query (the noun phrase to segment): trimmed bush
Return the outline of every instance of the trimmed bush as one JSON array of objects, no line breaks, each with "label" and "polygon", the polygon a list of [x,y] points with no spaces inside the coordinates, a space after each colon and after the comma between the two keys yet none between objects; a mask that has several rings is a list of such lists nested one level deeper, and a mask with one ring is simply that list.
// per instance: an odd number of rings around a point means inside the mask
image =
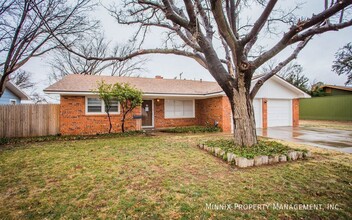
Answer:
[{"label": "trimmed bush", "polygon": [[210,126],[190,126],[186,127],[179,127],[164,129],[160,130],[161,132],[170,133],[198,133],[215,132],[219,132],[222,130],[218,127]]}]

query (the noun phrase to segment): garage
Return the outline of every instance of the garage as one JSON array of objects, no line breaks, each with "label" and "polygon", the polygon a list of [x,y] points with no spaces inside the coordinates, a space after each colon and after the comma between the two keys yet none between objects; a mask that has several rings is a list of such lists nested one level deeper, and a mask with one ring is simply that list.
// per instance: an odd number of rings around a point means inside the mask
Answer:
[{"label": "garage", "polygon": [[267,102],[267,126],[270,127],[288,126],[292,126],[292,100],[278,99],[268,99]]},{"label": "garage", "polygon": [[[261,87],[255,96],[253,100],[254,116],[255,116],[256,128],[262,128],[292,126],[298,126],[299,122],[299,99],[306,98],[310,98],[310,96],[296,87],[281,78],[277,76],[273,76]],[[255,85],[260,76],[256,76],[252,82],[252,86]],[[233,132],[232,116],[230,121],[231,125],[231,129]]]},{"label": "garage", "polygon": [[[309,98],[310,96],[281,78],[277,76],[273,76],[262,86],[256,95],[253,101],[254,111],[256,122],[256,128],[280,127],[285,126],[298,126],[299,118],[299,99],[304,98]],[[252,85],[256,83],[260,76],[253,79]]]}]

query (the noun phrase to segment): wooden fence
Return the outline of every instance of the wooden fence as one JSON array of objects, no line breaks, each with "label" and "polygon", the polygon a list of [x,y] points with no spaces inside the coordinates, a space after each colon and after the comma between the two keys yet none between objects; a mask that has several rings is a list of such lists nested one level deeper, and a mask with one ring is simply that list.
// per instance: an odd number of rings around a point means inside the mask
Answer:
[{"label": "wooden fence", "polygon": [[22,105],[6,105],[0,106],[0,137],[31,137],[36,136],[55,135],[59,133],[59,116],[60,106],[57,104],[24,104]]}]

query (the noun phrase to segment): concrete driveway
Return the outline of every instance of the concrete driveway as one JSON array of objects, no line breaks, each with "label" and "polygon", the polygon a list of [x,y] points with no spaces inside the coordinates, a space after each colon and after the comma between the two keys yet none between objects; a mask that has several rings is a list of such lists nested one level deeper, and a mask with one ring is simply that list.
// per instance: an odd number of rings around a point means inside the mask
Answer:
[{"label": "concrete driveway", "polygon": [[327,128],[320,128],[286,127],[274,127],[276,128],[257,129],[257,135],[272,138],[284,140],[292,142],[301,143],[319,147],[327,149],[337,150],[343,152],[352,153],[352,131]]}]

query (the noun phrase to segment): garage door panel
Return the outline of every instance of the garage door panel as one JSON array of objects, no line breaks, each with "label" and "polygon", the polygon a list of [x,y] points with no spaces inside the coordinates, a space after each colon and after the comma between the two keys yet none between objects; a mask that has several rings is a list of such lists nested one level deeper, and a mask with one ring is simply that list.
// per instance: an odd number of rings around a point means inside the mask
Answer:
[{"label": "garage door panel", "polygon": [[261,115],[262,110],[261,105],[261,99],[254,99],[253,102],[254,113],[256,125],[256,128],[261,128],[262,126],[262,119],[261,117],[262,113]]},{"label": "garage door panel", "polygon": [[290,100],[277,100],[269,99],[267,103],[268,127],[288,126],[292,126],[292,101]]}]

